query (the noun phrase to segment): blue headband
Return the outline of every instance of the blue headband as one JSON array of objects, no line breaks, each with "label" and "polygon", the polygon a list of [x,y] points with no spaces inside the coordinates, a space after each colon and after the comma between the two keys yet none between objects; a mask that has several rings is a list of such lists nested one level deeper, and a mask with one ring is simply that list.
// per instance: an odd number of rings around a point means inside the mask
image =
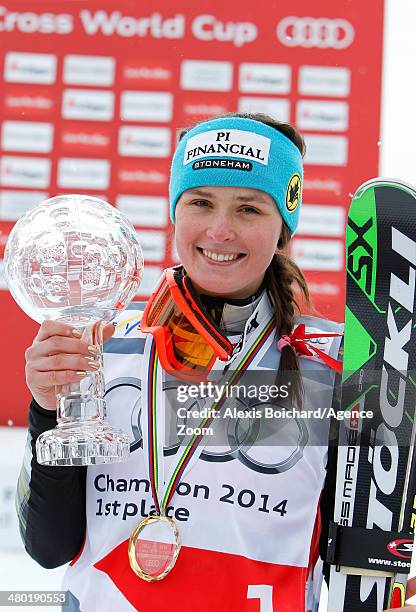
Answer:
[{"label": "blue headband", "polygon": [[173,224],[175,220],[175,210],[177,202],[182,193],[192,188],[208,186],[233,186],[257,189],[267,193],[273,198],[282,217],[293,235],[298,224],[301,201],[301,192],[303,176],[302,158],[299,150],[293,142],[279,131],[259,121],[237,117],[226,117],[206,121],[189,130],[179,143],[174,155],[171,168],[169,191],[170,199],[170,216]]}]

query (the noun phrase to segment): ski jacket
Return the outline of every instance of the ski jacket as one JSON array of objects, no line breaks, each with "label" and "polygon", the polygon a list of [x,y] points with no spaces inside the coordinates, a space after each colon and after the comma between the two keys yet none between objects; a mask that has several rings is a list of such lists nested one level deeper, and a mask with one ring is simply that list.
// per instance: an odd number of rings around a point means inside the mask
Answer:
[{"label": "ski jacket", "polygon": [[[143,456],[141,421],[144,417],[140,401],[143,370],[143,354],[146,337],[140,330],[141,306],[134,302],[115,322],[115,334],[105,345],[104,360],[107,418],[110,424],[127,432],[131,443],[131,456],[125,463],[80,467],[60,467],[40,466],[35,459],[35,440],[41,432],[51,428],[56,421],[54,413],[44,410],[33,401],[30,408],[28,442],[17,491],[17,504],[21,533],[27,552],[44,567],[52,568],[69,562],[62,587],[69,591],[71,611],[158,612],[166,607],[173,611],[228,612],[263,610],[278,612],[301,612],[317,610],[322,568],[319,559],[319,542],[322,525],[320,503],[324,515],[323,526],[325,530],[333,495],[334,472],[327,473],[330,417],[310,416],[313,411],[332,408],[335,373],[317,358],[299,356],[304,396],[303,410],[312,411],[289,418],[243,419],[234,416],[218,420],[218,444],[207,444],[195,464],[184,475],[166,513],[177,521],[183,545],[177,563],[167,578],[155,583],[147,583],[136,576],[130,567],[127,551],[129,537],[137,523],[154,509],[149,479]],[[258,382],[272,382],[279,365],[280,355],[275,338],[260,351],[257,363],[251,368]],[[340,324],[313,317],[301,317],[295,324],[305,323],[308,333],[341,333]],[[168,471],[176,466],[179,442],[172,427],[165,443],[165,458]],[[319,348],[332,357],[337,358],[341,337],[319,339]],[[257,397],[238,401],[238,408],[254,411],[261,401]],[[177,396],[178,381],[167,379],[164,384],[165,397]],[[236,402],[229,398],[224,407],[235,408]],[[175,403],[168,399],[167,407]]]}]

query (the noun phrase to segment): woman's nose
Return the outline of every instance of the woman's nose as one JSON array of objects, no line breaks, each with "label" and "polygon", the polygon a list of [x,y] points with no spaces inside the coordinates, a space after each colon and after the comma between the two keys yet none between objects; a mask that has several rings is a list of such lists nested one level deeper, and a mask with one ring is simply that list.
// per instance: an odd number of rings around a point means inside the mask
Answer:
[{"label": "woman's nose", "polygon": [[232,240],[236,237],[236,233],[234,225],[230,219],[227,216],[223,215],[211,220],[206,232],[208,237],[213,240],[219,242]]}]

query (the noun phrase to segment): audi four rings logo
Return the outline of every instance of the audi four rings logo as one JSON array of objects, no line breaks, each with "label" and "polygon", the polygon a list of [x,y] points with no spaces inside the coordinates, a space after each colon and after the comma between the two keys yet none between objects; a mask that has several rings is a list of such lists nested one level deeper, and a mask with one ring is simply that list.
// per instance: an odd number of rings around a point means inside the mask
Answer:
[{"label": "audi four rings logo", "polygon": [[320,18],[288,16],[279,22],[277,26],[277,37],[285,46],[294,47],[298,46],[309,48],[313,47],[324,48],[345,49],[351,45],[355,36],[355,31],[353,25],[348,21],[344,19],[338,19]]}]

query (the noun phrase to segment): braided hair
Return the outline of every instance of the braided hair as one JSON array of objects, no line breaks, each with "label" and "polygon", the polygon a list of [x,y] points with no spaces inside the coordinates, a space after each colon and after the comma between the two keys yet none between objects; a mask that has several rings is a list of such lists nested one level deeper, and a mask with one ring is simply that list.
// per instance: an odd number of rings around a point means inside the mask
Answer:
[{"label": "braided hair", "polygon": [[[311,302],[305,277],[299,268],[284,251],[290,240],[290,232],[287,226],[283,225],[279,246],[282,250],[275,254],[265,274],[265,285],[275,305],[275,319],[278,336],[288,335],[293,331],[295,314],[301,312],[300,301],[304,303],[307,307],[311,308]],[[294,350],[289,344],[281,348],[281,356],[280,363],[276,378],[276,385],[286,384],[291,381],[293,397],[301,405],[303,392],[298,358]],[[295,295],[295,286],[300,292],[300,300]]]}]

